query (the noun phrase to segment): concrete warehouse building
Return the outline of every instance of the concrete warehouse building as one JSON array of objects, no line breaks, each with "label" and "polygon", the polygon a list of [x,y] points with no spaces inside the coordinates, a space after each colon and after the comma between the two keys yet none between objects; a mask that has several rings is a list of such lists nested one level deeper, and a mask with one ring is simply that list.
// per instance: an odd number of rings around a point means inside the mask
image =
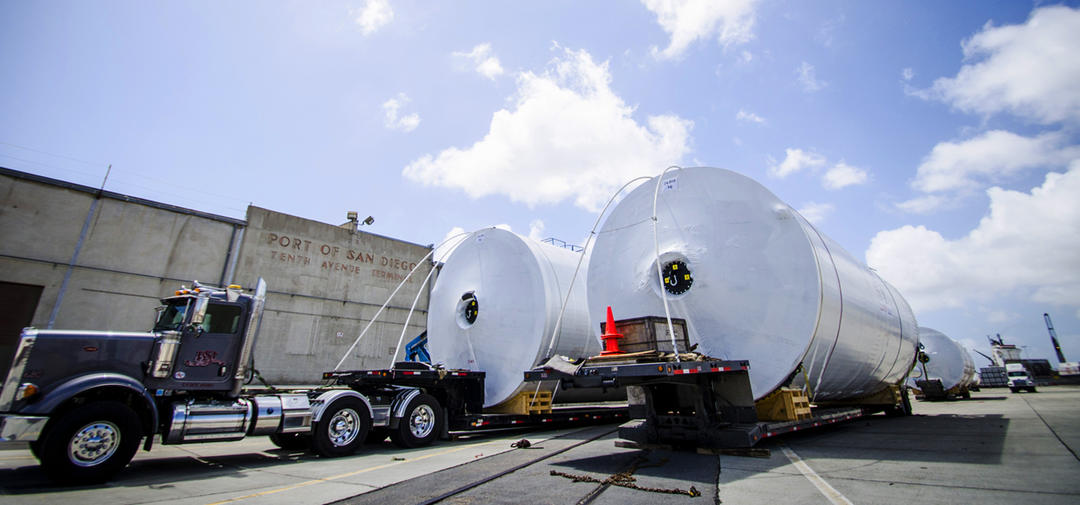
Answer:
[{"label": "concrete warehouse building", "polygon": [[357,230],[357,226],[334,226],[249,205],[246,221],[219,216],[11,170],[0,167],[0,372],[6,371],[22,327],[146,331],[153,326],[159,299],[196,280],[213,285],[239,284],[251,290],[260,276],[267,281],[269,292],[255,353],[255,367],[274,384],[309,384],[321,382],[321,372],[332,369],[396,287],[416,264],[423,264],[398,293],[342,367],[349,368],[387,367],[390,363],[413,299],[419,293],[417,308],[404,332],[406,342],[425,330],[429,288],[421,285],[433,265],[423,259],[432,248]]}]

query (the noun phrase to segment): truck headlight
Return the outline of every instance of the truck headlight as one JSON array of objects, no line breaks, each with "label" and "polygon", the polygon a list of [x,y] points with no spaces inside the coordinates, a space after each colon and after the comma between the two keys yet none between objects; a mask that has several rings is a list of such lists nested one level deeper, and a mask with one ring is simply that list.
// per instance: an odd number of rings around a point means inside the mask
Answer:
[{"label": "truck headlight", "polygon": [[39,392],[39,388],[33,383],[26,382],[21,384],[16,391],[16,400],[23,400],[28,399],[34,396]]}]

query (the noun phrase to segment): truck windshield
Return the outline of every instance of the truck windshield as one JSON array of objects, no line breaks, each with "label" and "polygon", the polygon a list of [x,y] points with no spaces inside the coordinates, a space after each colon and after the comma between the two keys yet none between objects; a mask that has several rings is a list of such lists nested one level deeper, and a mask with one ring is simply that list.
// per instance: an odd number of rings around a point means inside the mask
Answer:
[{"label": "truck windshield", "polygon": [[184,321],[187,310],[190,304],[190,300],[183,300],[168,303],[163,308],[153,329],[155,331],[180,330]]},{"label": "truck windshield", "polygon": [[1011,371],[1013,372],[1008,372],[1008,376],[1011,377],[1022,377],[1026,376],[1026,373],[1022,371]]}]

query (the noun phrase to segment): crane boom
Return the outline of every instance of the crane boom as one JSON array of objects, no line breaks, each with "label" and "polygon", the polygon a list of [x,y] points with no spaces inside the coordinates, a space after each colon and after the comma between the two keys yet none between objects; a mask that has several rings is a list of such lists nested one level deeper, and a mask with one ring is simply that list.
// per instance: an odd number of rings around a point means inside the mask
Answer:
[{"label": "crane boom", "polygon": [[1044,313],[1044,317],[1052,342],[1055,352],[1060,363],[1066,362],[1066,359],[1063,354],[1054,328],[1050,317],[1048,313]]}]

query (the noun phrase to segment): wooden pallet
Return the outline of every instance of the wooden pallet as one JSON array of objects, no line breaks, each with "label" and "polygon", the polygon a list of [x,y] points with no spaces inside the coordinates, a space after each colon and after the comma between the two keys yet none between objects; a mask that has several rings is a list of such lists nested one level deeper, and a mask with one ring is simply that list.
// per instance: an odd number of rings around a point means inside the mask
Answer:
[{"label": "wooden pallet", "polygon": [[538,392],[530,391],[522,392],[499,404],[485,410],[490,413],[510,414],[519,415],[544,414],[550,414],[552,410],[552,392],[542,390]]},{"label": "wooden pallet", "polygon": [[808,419],[812,417],[809,399],[802,390],[781,388],[754,403],[759,420],[768,421],[792,421]]}]

